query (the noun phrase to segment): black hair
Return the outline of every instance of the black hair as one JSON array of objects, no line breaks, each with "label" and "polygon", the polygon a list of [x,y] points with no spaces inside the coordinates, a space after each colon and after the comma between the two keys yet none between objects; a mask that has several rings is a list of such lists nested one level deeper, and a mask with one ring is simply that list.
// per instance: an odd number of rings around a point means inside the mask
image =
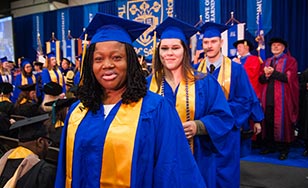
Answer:
[{"label": "black hair", "polygon": [[[106,95],[103,89],[98,81],[97,81],[93,72],[93,56],[95,49],[95,44],[91,44],[87,50],[82,67],[82,71],[80,85],[78,89],[78,97],[84,106],[88,108],[95,113],[99,109],[102,102]],[[122,102],[125,104],[130,104],[128,103],[136,102],[140,99],[145,96],[147,91],[146,82],[145,76],[143,74],[142,69],[139,63],[137,55],[134,49],[131,45],[125,43],[125,47],[127,60],[127,68],[126,87],[126,91],[122,95]]]}]

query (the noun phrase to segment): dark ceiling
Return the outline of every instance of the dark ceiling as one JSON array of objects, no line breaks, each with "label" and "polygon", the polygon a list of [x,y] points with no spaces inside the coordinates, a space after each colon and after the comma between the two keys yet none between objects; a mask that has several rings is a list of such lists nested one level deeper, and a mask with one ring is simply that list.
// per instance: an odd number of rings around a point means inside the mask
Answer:
[{"label": "dark ceiling", "polygon": [[[20,1],[24,1],[22,0],[0,0],[0,17],[3,16],[11,15],[11,3],[13,2]],[[48,0],[49,3],[51,3],[55,1],[58,2],[66,4],[68,4],[68,0]],[[33,0],[33,3],[35,3],[35,0]]]}]

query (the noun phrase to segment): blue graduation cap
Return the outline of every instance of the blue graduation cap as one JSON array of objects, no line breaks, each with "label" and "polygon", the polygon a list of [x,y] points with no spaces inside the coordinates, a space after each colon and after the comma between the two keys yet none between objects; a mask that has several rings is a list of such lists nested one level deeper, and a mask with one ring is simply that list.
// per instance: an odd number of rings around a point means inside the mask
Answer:
[{"label": "blue graduation cap", "polygon": [[49,58],[56,57],[55,53],[52,51],[51,52],[47,54],[48,59]]},{"label": "blue graduation cap", "polygon": [[[157,37],[161,39],[176,38],[181,40],[187,44],[189,40],[189,38],[193,35],[198,31],[195,27],[184,22],[175,18],[169,17],[168,18],[164,20],[161,24],[158,25],[154,31],[158,32],[157,33]],[[153,32],[151,32],[151,35],[153,35]]]},{"label": "blue graduation cap", "polygon": [[30,64],[32,67],[32,64],[30,60],[26,58],[23,58],[21,63],[21,67],[25,67],[25,65]]},{"label": "blue graduation cap", "polygon": [[5,62],[9,61],[8,60],[6,56],[5,56],[0,59],[1,63]]},{"label": "blue graduation cap", "polygon": [[221,33],[230,28],[230,26],[219,24],[212,22],[207,22],[203,24],[200,28],[200,30],[203,34],[203,38],[204,38],[221,37]]},{"label": "blue graduation cap", "polygon": [[108,41],[116,41],[130,44],[140,36],[146,29],[150,27],[150,25],[145,24],[129,20],[124,19],[119,17],[107,14],[101,13],[97,13],[92,20],[88,26],[85,31],[79,38],[83,39],[85,34],[88,34],[88,40],[91,40],[91,43],[94,43]]}]

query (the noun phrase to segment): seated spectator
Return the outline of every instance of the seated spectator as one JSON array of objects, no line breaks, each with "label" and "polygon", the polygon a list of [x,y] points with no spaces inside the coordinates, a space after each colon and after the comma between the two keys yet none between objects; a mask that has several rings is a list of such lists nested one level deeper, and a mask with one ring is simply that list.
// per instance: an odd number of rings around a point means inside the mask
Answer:
[{"label": "seated spectator", "polygon": [[53,147],[59,147],[60,140],[62,131],[62,127],[63,127],[66,116],[69,108],[73,103],[77,101],[77,98],[69,98],[65,99],[60,99],[46,103],[45,102],[45,106],[51,106],[52,108],[52,113],[48,121],[50,138],[53,140]]},{"label": "seated spectator", "polygon": [[45,112],[51,112],[52,108],[48,106],[45,106],[45,103],[56,100],[60,98],[64,98],[64,96],[62,96],[62,89],[61,85],[60,85],[55,82],[49,82],[43,86],[44,98],[41,105],[41,109]]},{"label": "seated spectator", "polygon": [[48,129],[43,123],[49,116],[46,114],[18,121],[12,125],[10,129],[19,129],[18,140],[19,138],[19,146],[15,148],[10,150],[4,154],[0,160],[0,187],[36,188],[53,188],[55,178],[56,170],[55,166],[48,163],[44,160],[46,156],[48,149],[52,142],[48,136]]},{"label": "seated spectator", "polygon": [[14,109],[14,114],[27,117],[31,117],[36,116],[42,113],[37,102],[38,102],[38,100],[36,96],[36,84],[25,84],[27,85],[22,85],[18,86],[21,91],[15,104]]},{"label": "seated spectator", "polygon": [[8,131],[11,124],[10,119],[11,114],[15,113],[14,112],[14,104],[11,102],[10,97],[13,90],[13,88],[12,84],[3,82],[4,83],[0,83],[0,135],[4,135],[8,136]]}]

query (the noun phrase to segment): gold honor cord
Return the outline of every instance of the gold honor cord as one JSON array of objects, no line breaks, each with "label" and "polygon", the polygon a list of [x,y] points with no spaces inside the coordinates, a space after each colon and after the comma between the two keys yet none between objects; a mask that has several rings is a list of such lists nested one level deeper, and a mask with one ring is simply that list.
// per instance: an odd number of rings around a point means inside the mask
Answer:
[{"label": "gold honor cord", "polygon": [[[194,82],[184,81],[183,80],[180,84],[176,98],[176,109],[182,122],[191,121],[189,120],[194,120],[195,104],[195,86]],[[156,80],[154,76],[152,76],[152,80],[151,81],[149,90],[153,92],[156,92],[158,87],[157,88]],[[194,148],[193,138],[192,138],[188,140],[192,152],[194,152],[193,148]],[[162,83],[161,86],[160,90],[157,92],[161,91],[160,95],[164,96],[164,83]],[[185,107],[182,107],[184,103]],[[164,78],[163,81],[161,82],[164,82]]]}]

